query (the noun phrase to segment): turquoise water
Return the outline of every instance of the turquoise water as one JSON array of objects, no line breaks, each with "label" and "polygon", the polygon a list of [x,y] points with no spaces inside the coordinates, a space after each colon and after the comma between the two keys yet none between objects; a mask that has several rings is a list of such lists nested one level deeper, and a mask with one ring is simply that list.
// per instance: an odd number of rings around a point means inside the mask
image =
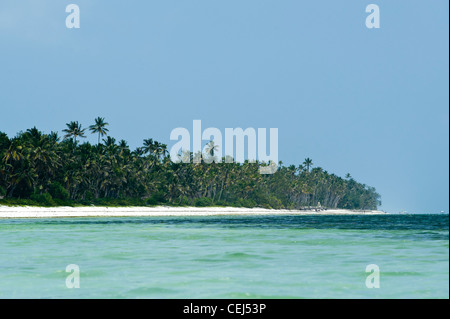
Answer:
[{"label": "turquoise water", "polygon": [[[392,215],[356,216],[266,216],[102,218],[30,219],[23,220],[6,219],[0,220],[0,298],[449,298],[449,215]],[[366,266],[370,264],[377,264],[380,270],[380,288],[366,288]],[[80,289],[67,289],[66,284],[68,264],[77,264],[80,270]]]}]

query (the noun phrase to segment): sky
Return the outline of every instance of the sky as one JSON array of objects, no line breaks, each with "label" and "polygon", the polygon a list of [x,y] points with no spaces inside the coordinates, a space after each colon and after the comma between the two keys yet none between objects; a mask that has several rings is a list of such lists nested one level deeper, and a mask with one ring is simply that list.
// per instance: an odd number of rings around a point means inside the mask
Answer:
[{"label": "sky", "polygon": [[[173,129],[183,126],[192,132],[193,120],[201,120],[203,128],[278,128],[278,158],[286,165],[299,165],[309,156],[315,165],[343,177],[348,172],[359,182],[375,187],[382,197],[382,209],[388,212],[436,213],[449,210],[449,7],[448,0],[429,1],[333,0],[324,1],[272,0],[166,0],[162,1],[2,0],[0,4],[0,130],[12,137],[18,132],[35,126],[44,132],[61,131],[69,121],[78,121],[87,128],[97,116],[106,117],[112,137],[127,140],[132,148],[140,146],[144,138],[152,138],[171,146],[170,134]],[[80,28],[67,29],[65,7],[73,3],[80,7]],[[380,28],[366,28],[366,6],[373,3],[380,7]],[[96,135],[85,139],[95,144]]]}]

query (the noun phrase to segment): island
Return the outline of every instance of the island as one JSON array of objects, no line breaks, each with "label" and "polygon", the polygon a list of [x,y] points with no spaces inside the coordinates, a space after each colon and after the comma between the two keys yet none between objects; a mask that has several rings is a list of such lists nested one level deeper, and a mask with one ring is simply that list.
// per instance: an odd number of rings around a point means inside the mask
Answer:
[{"label": "island", "polygon": [[[125,140],[118,140],[108,135],[108,123],[99,116],[88,128],[91,133],[96,135],[97,143],[80,142],[86,135],[86,129],[76,121],[67,123],[62,139],[56,132],[44,133],[34,127],[9,138],[7,134],[0,132],[0,209],[2,216],[21,215],[26,217],[29,211],[40,212],[47,206],[48,214],[91,215],[94,209],[98,215],[110,214],[143,215],[182,213],[197,214],[294,213],[299,214],[312,213],[316,214],[351,213],[384,213],[377,210],[382,201],[375,188],[358,182],[349,174],[343,178],[314,165],[312,159],[307,158],[299,165],[284,165],[280,161],[275,174],[260,174],[259,168],[268,164],[259,162],[230,163],[225,161],[202,161],[198,163],[185,163],[171,159],[166,145],[150,138],[144,140],[142,145],[132,151]],[[205,147],[207,156],[213,156],[216,145],[212,142]],[[179,155],[194,157],[194,153]]]}]

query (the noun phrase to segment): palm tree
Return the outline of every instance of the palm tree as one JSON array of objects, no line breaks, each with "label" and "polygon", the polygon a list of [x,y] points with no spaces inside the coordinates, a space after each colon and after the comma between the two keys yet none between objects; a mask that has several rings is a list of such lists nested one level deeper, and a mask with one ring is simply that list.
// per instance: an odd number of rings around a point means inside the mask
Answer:
[{"label": "palm tree", "polygon": [[139,157],[140,157],[145,154],[145,151],[143,147],[139,147],[135,149],[136,150],[132,152],[134,156]]},{"label": "palm tree", "polygon": [[144,154],[153,154],[155,150],[155,143],[152,138],[148,139],[144,139],[142,150],[144,151]]},{"label": "palm tree", "polygon": [[[130,200],[133,204],[146,204],[149,198],[152,202],[191,205],[199,198],[206,197],[212,203],[250,207],[258,206],[272,208],[302,209],[320,202],[322,207],[357,209],[375,209],[380,203],[380,196],[374,188],[357,182],[348,174],[345,179],[329,173],[320,167],[314,167],[311,159],[307,158],[297,167],[292,165],[284,166],[282,162],[276,163],[248,162],[236,163],[231,156],[222,157],[215,163],[226,162],[221,165],[207,165],[207,161],[212,157],[219,157],[219,147],[211,140],[204,150],[204,161],[192,161],[201,157],[201,153],[195,154],[187,150],[182,151],[178,156],[185,164],[172,161],[166,156],[167,145],[151,139],[144,140],[144,145],[131,152],[127,143],[122,140],[118,142],[112,137],[108,135],[95,146],[85,142],[77,147],[76,139],[84,136],[84,131],[77,122],[70,122],[65,130],[65,140],[60,142],[56,133],[44,134],[35,127],[20,133],[10,140],[5,134],[0,132],[0,196],[29,199],[33,193],[49,194],[58,199],[69,198],[73,201],[89,201],[97,198]],[[101,136],[106,132],[104,120],[99,118],[92,129]],[[260,174],[258,168],[273,165],[278,174]]]},{"label": "palm tree", "polygon": [[59,160],[59,156],[56,151],[54,145],[48,137],[48,135],[43,135],[28,151],[27,159],[29,160],[30,167],[34,169],[36,176],[33,180],[34,189],[36,190],[38,186],[41,190],[45,188],[50,180],[54,175],[57,169],[60,165]]},{"label": "palm tree", "polygon": [[29,129],[26,131],[26,135],[32,140],[35,142],[39,141],[41,139],[42,135],[42,134],[36,127],[32,127],[34,128]]},{"label": "palm tree", "polygon": [[107,138],[103,140],[105,144],[106,147],[110,147],[115,145],[116,143],[116,139],[112,137],[108,136]]},{"label": "palm tree", "polygon": [[25,157],[22,153],[23,147],[19,145],[17,140],[13,140],[10,144],[10,146],[6,150],[3,157],[3,160],[7,165],[9,161],[19,161],[23,159]]},{"label": "palm tree", "polygon": [[57,132],[51,131],[49,135],[48,136],[49,140],[53,143],[58,143],[60,139]]},{"label": "palm tree", "polygon": [[160,143],[159,146],[158,153],[160,157],[165,158],[168,153],[167,146],[167,144]]},{"label": "palm tree", "polygon": [[213,140],[211,140],[206,146],[206,153],[212,157],[214,157],[216,151],[217,152],[218,150],[218,145],[215,144]]},{"label": "palm tree", "polygon": [[81,124],[78,123],[78,121],[73,121],[69,123],[66,123],[67,129],[62,130],[67,134],[64,137],[65,139],[70,138],[72,138],[74,142],[75,145],[77,137],[80,137],[85,138],[84,131],[85,133],[85,129],[80,128],[82,127]]},{"label": "palm tree", "polygon": [[90,126],[89,129],[90,130],[92,134],[98,133],[98,144],[100,144],[100,138],[106,135],[109,130],[105,127],[109,125],[109,123],[106,123],[104,118],[98,117],[95,120],[95,124]]},{"label": "palm tree", "polygon": [[191,163],[191,161],[193,157],[191,152],[187,150],[181,150],[181,154],[178,154],[178,156],[179,160],[183,163]]},{"label": "palm tree", "polygon": [[310,167],[314,166],[313,165],[312,159],[308,158],[307,157],[303,163],[303,167],[304,165],[305,167],[308,172],[310,171]]},{"label": "palm tree", "polygon": [[205,150],[207,157],[204,159],[205,163],[210,163],[217,162],[217,158],[215,155],[217,151],[218,153],[219,146],[212,140],[207,144],[206,145]]}]

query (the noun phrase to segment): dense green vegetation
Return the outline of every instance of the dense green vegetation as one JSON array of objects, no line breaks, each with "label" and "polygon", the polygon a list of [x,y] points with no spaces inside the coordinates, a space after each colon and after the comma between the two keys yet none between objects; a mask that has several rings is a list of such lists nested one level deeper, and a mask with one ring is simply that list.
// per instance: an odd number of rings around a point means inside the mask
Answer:
[{"label": "dense green vegetation", "polygon": [[[166,145],[150,139],[144,140],[143,146],[132,151],[124,140],[118,142],[108,135],[107,123],[100,117],[89,127],[90,133],[98,135],[98,144],[80,143],[86,132],[78,122],[67,123],[63,140],[54,132],[44,134],[34,127],[11,138],[0,132],[0,204],[13,205],[39,205],[43,206],[66,205],[121,205],[134,206],[163,204],[167,205],[226,206],[279,208],[299,209],[316,205],[320,202],[322,207],[354,209],[376,209],[380,202],[380,196],[373,188],[357,182],[348,174],[345,179],[329,173],[318,167],[313,168],[313,161],[308,158],[299,166],[284,166],[280,163],[277,173],[270,175],[259,175],[260,163],[174,163],[168,154]],[[214,145],[211,145],[208,156],[214,154]]]}]

